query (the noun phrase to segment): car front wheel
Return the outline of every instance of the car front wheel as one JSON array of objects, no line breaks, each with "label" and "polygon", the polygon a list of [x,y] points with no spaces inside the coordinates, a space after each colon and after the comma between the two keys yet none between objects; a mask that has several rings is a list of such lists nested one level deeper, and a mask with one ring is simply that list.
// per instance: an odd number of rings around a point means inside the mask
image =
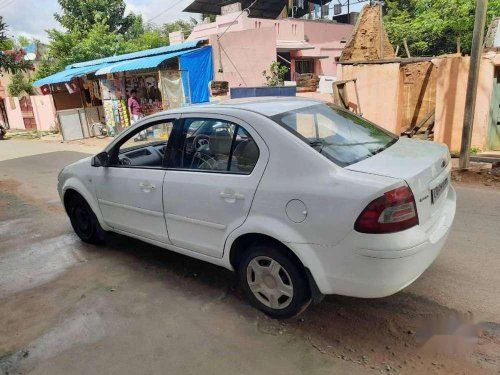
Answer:
[{"label": "car front wheel", "polygon": [[302,267],[282,250],[271,245],[264,244],[252,246],[245,254],[238,269],[241,286],[250,302],[256,307],[271,317],[280,319],[292,317],[302,312],[309,304],[311,300],[311,293]]},{"label": "car front wheel", "polygon": [[73,229],[82,241],[94,244],[100,244],[104,242],[105,236],[105,232],[100,225],[96,216],[84,198],[79,195],[75,194],[70,197],[68,204],[68,213]]}]

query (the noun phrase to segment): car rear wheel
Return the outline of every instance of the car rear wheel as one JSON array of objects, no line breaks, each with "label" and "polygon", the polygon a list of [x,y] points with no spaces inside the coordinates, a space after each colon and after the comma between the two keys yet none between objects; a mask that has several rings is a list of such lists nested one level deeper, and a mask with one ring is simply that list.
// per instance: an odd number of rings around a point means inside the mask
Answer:
[{"label": "car rear wheel", "polygon": [[240,284],[251,304],[271,317],[280,319],[293,317],[302,312],[309,304],[311,300],[311,293],[302,267],[288,256],[281,250],[269,244],[253,245],[245,254],[239,266],[239,271]]},{"label": "car rear wheel", "polygon": [[80,239],[85,242],[95,244],[103,244],[105,237],[105,232],[100,225],[96,216],[84,198],[79,195],[75,194],[70,197],[68,205],[68,212],[73,229]]}]

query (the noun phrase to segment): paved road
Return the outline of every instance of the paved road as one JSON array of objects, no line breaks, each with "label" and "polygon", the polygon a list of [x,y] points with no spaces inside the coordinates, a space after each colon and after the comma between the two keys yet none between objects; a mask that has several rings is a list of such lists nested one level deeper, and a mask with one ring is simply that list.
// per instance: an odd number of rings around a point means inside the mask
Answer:
[{"label": "paved road", "polygon": [[113,236],[107,246],[99,248],[81,243],[73,234],[55,190],[56,175],[64,165],[84,157],[84,153],[66,150],[62,145],[9,141],[0,143],[0,322],[0,372],[42,374],[125,374],[179,374],[270,373],[277,374],[452,373],[498,373],[500,369],[500,199],[500,191],[476,187],[456,186],[459,198],[457,215],[451,235],[442,254],[423,276],[406,290],[388,298],[369,300],[330,296],[298,318],[285,322],[271,320],[248,306],[235,284],[234,276],[225,270],[121,236]]}]

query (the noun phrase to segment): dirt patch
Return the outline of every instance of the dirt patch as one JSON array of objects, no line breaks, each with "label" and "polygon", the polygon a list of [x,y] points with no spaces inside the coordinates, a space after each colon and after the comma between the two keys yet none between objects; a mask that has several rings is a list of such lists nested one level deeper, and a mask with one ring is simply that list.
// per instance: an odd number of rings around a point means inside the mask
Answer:
[{"label": "dirt patch", "polygon": [[301,335],[320,353],[384,373],[440,374],[455,373],[479,374],[484,373],[498,373],[500,361],[500,327],[493,328],[486,323],[475,323],[471,313],[462,313],[410,294],[400,293],[392,297],[375,300],[365,300],[336,296],[328,297],[323,303],[308,310],[299,319],[286,322],[277,322],[264,317],[259,321],[260,330],[265,333],[279,335]]},{"label": "dirt patch", "polygon": [[[53,204],[49,203],[45,200],[37,198],[30,194],[28,194],[22,190],[22,184],[15,180],[10,179],[6,180],[0,180],[0,198],[3,203],[0,207],[15,210],[21,207],[35,206],[36,208],[55,213],[64,213],[64,208],[59,204]],[[14,201],[13,196],[17,198],[16,200],[17,204]]]},{"label": "dirt patch", "polygon": [[486,187],[494,189],[500,189],[500,171],[496,173],[491,169],[473,169],[464,171],[458,170],[452,170],[452,181],[459,184],[463,185],[476,186]]}]

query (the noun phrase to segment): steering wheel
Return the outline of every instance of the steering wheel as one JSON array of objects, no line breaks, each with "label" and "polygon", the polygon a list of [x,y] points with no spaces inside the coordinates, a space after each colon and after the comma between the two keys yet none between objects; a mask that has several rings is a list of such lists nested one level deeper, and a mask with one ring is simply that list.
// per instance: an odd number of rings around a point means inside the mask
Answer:
[{"label": "steering wheel", "polygon": [[217,163],[215,159],[208,155],[206,155],[200,152],[196,152],[193,156],[193,159],[192,159],[190,168],[193,169],[193,166],[195,166],[195,160],[197,161],[197,165],[195,169],[198,169],[211,170],[215,169],[216,163]]},{"label": "steering wheel", "polygon": [[194,138],[192,143],[193,147],[193,150],[196,151],[201,147],[209,144],[209,136],[204,134],[199,134]]}]

